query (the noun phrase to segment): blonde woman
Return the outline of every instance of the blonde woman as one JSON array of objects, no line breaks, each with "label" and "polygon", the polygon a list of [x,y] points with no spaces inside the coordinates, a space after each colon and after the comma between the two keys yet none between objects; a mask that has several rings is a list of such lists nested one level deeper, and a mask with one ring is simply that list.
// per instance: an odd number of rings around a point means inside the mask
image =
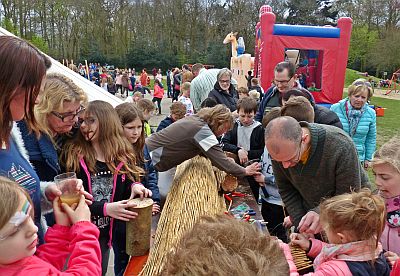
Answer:
[{"label": "blonde woman", "polygon": [[48,74],[43,92],[39,95],[40,101],[35,107],[34,112],[41,133],[39,137],[34,133],[30,133],[27,126],[26,121],[17,122],[19,127],[27,150],[29,155],[29,159],[33,166],[41,181],[53,181],[54,177],[61,172],[58,160],[57,148],[56,142],[60,143],[64,136],[72,131],[73,127],[77,125],[78,121],[78,117],[84,110],[87,103],[87,97],[83,90],[76,85],[73,81],[61,74],[54,73]]},{"label": "blonde woman", "polygon": [[374,152],[376,148],[376,114],[374,110],[370,108],[368,102],[373,94],[373,89],[370,83],[364,79],[356,79],[348,89],[348,97],[331,106],[331,110],[337,114],[343,126],[343,130],[351,137],[355,144],[357,149],[359,159],[365,169],[368,169],[370,163]]}]

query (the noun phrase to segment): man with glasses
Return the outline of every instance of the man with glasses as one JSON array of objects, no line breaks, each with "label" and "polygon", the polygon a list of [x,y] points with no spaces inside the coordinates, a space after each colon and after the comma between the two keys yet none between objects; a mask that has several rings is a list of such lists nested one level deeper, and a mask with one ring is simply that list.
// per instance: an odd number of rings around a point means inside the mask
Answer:
[{"label": "man with glasses", "polygon": [[276,183],[283,201],[291,219],[298,231],[313,234],[319,233],[321,230],[318,205],[322,199],[349,192],[353,190],[358,190],[362,187],[369,187],[368,177],[359,163],[356,149],[353,142],[341,129],[331,126],[302,122],[298,122],[292,117],[283,116],[272,120],[267,126],[265,132],[265,145],[272,159],[272,166]]},{"label": "man with glasses", "polygon": [[274,85],[268,89],[265,93],[265,95],[260,103],[259,108],[256,115],[256,120],[261,122],[264,114],[274,107],[278,107],[281,106],[281,100],[282,94],[288,91],[294,87],[298,87],[299,85],[296,81],[295,69],[295,65],[289,62],[285,61],[277,64],[274,69]]}]

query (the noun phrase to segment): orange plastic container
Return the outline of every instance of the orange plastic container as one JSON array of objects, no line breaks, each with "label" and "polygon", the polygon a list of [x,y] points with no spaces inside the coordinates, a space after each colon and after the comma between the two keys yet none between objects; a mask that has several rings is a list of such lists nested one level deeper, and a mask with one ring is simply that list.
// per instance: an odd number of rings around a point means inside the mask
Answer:
[{"label": "orange plastic container", "polygon": [[384,115],[385,108],[380,107],[376,107],[375,110],[376,112],[376,116],[379,117],[383,117]]}]

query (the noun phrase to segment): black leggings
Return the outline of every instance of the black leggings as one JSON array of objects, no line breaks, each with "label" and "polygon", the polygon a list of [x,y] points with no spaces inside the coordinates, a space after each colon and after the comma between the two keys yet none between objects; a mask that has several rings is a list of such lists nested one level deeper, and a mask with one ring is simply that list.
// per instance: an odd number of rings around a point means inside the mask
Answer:
[{"label": "black leggings", "polygon": [[173,95],[172,102],[177,101],[178,101],[178,97],[180,93],[180,90],[178,90],[174,89],[173,91]]},{"label": "black leggings", "polygon": [[283,222],[285,215],[284,216],[283,206],[272,204],[267,202],[263,202],[261,212],[264,220],[268,222],[267,227],[271,235],[276,236],[284,242],[287,242],[287,238],[286,231],[285,227],[283,226]]},{"label": "black leggings", "polygon": [[152,102],[154,102],[152,103],[157,102],[158,108],[158,113],[161,114],[161,100],[163,99],[159,98],[153,97]]}]

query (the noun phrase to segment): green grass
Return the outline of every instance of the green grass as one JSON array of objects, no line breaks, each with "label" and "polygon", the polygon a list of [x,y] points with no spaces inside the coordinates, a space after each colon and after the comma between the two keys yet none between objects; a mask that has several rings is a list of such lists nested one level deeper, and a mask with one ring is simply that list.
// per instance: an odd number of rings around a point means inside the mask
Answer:
[{"label": "green grass", "polygon": [[350,69],[347,68],[346,70],[345,81],[345,87],[347,87],[355,80],[361,78],[370,79],[374,79],[372,80],[376,81],[374,82],[379,84],[380,78],[374,77],[375,76],[370,76],[366,77],[358,73],[360,73],[360,72]]},{"label": "green grass", "polygon": [[400,102],[399,100],[387,99],[383,98],[373,97],[371,100],[371,104],[382,107],[386,108],[384,117],[377,117],[377,146],[378,148],[392,137],[397,134],[399,134],[400,126],[400,109],[399,111]]},{"label": "green grass", "polygon": [[[385,113],[383,117],[377,117],[377,136],[376,140],[377,144],[377,149],[394,136],[399,134],[400,126],[400,113],[398,108],[400,105],[400,101],[398,100],[389,99],[374,97],[370,100],[372,105],[380,106],[386,108]],[[374,187],[374,177],[371,169],[369,169],[368,174],[370,181]]]}]

